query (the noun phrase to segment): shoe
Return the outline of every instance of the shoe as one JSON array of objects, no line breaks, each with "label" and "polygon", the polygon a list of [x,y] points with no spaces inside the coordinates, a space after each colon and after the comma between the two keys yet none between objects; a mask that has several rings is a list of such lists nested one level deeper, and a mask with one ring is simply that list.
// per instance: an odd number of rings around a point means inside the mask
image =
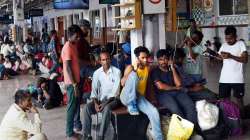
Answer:
[{"label": "shoe", "polygon": [[74,132],[81,132],[82,128],[74,128],[74,130],[73,128]]},{"label": "shoe", "polygon": [[102,136],[97,136],[97,140],[104,140],[104,137]]},{"label": "shoe", "polygon": [[132,101],[129,105],[128,103],[127,109],[130,115],[139,115],[139,110],[138,109],[135,101]]},{"label": "shoe", "polygon": [[70,137],[67,137],[67,140],[80,140],[79,137],[79,135],[75,134]]},{"label": "shoe", "polygon": [[85,133],[81,140],[92,140],[92,136],[91,135],[87,135]]},{"label": "shoe", "polygon": [[51,104],[47,103],[46,102],[43,106],[44,109],[48,110],[53,108],[53,106]]}]

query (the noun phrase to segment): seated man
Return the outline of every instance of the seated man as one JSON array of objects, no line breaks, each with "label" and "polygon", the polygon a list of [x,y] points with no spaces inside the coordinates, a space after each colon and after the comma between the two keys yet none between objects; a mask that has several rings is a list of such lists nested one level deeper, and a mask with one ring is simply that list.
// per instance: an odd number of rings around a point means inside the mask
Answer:
[{"label": "seated man", "polygon": [[38,93],[38,102],[40,105],[41,106],[46,109],[49,109],[60,106],[62,102],[63,98],[63,95],[61,91],[60,87],[56,81],[54,80],[47,79],[42,77],[41,76],[38,80],[37,85],[38,89],[39,87],[41,92]]},{"label": "seated man", "polygon": [[98,140],[103,140],[104,138],[105,133],[110,123],[111,113],[112,109],[118,106],[120,101],[116,99],[116,95],[117,96],[119,92],[120,82],[120,77],[121,75],[120,70],[111,65],[111,60],[110,55],[108,51],[102,50],[100,53],[100,62],[102,66],[102,67],[96,70],[93,75],[92,88],[91,96],[92,102],[89,103],[84,106],[83,113],[84,111],[83,118],[83,124],[84,140],[91,140],[91,123],[92,125],[91,115],[100,112],[102,112],[102,119],[99,133]]},{"label": "seated man", "polygon": [[155,140],[163,140],[162,132],[161,130],[159,113],[157,109],[146,99],[146,95],[150,95],[151,99],[153,98],[152,93],[150,93],[150,81],[149,76],[150,72],[150,68],[147,61],[149,53],[149,50],[145,47],[139,46],[141,47],[137,47],[134,51],[135,54],[137,59],[136,58],[137,63],[133,65],[129,65],[126,69],[124,73],[124,76],[121,83],[124,87],[120,96],[120,98],[123,104],[127,106],[128,111],[131,115],[135,115],[139,114],[138,109],[148,116],[148,118],[152,127],[152,131],[154,139]]},{"label": "seated man", "polygon": [[179,115],[184,118],[194,123],[195,124],[197,124],[197,114],[195,110],[195,105],[191,99],[185,92],[181,90],[181,79],[173,63],[174,62],[170,60],[170,56],[167,51],[162,49],[157,52],[158,67],[153,70],[151,74],[151,76],[154,87],[156,93],[156,97],[158,101],[161,106],[165,107],[171,111],[171,113]]},{"label": "seated man", "polygon": [[196,82],[193,78],[184,72],[183,66],[183,62],[186,56],[184,51],[182,48],[178,48],[176,49],[175,58],[175,65],[180,76],[182,80],[182,86],[186,88],[188,92],[187,92],[189,96],[190,96],[193,101],[204,100],[202,99],[211,100],[215,100],[217,99],[217,95],[213,92],[205,87],[204,85],[205,83],[200,82]]},{"label": "seated man", "polygon": [[[41,128],[42,122],[41,122],[38,110],[33,106],[32,105],[31,98],[30,94],[22,90],[18,90],[15,94],[15,103],[11,105],[11,106],[5,115],[1,123],[0,128],[0,139],[5,140],[47,140],[46,136],[45,135],[41,133]],[[29,112],[34,113],[34,122],[28,119],[26,112]],[[28,134],[32,134],[33,136],[29,138],[28,139]]]}]

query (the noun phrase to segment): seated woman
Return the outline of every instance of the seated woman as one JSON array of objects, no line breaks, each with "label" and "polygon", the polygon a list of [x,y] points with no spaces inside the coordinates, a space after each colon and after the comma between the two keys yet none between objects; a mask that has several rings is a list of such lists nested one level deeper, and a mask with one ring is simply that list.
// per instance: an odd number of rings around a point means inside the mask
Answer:
[{"label": "seated woman", "polygon": [[45,108],[45,109],[49,109],[60,106],[63,100],[63,95],[61,91],[60,87],[55,80],[45,79],[47,78],[40,77],[38,80],[37,84],[37,88],[40,88],[41,93],[38,93],[38,100],[39,106]]},{"label": "seated woman", "polygon": [[32,74],[32,75],[36,75],[36,64],[35,60],[31,54],[27,54],[20,60],[22,61],[22,65],[21,69],[24,71],[26,71]]},{"label": "seated woman", "polygon": [[7,56],[6,55],[5,60],[3,64],[5,67],[5,69],[6,73],[10,75],[11,76],[15,76],[19,74],[14,70],[12,68],[13,66],[11,61],[10,60],[9,56]]}]

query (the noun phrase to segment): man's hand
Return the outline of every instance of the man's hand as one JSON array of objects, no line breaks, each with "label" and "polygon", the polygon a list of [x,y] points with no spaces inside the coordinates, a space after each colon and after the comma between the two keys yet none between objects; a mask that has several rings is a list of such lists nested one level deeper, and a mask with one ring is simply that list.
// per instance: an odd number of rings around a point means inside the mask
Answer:
[{"label": "man's hand", "polygon": [[100,105],[96,103],[94,103],[96,112],[100,112]]},{"label": "man's hand", "polygon": [[46,99],[50,99],[50,96],[47,91],[44,91],[43,93]]},{"label": "man's hand", "polygon": [[37,109],[36,110],[35,106],[33,106],[30,108],[30,112],[33,113],[39,113]]},{"label": "man's hand", "polygon": [[75,97],[79,97],[79,89],[77,84],[75,84],[73,85],[74,91],[74,95]]},{"label": "man's hand", "polygon": [[103,103],[99,105],[99,112],[101,112],[104,108],[106,105],[106,103]]},{"label": "man's hand", "polygon": [[226,52],[221,52],[221,56],[223,59],[227,59],[231,58],[232,55],[230,53]]},{"label": "man's hand", "polygon": [[42,101],[42,97],[39,93],[38,98],[38,102],[41,102]]}]

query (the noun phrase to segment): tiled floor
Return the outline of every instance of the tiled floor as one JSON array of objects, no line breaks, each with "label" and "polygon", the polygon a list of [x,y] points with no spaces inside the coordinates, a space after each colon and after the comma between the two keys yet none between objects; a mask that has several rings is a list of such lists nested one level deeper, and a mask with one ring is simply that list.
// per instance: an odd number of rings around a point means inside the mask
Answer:
[{"label": "tiled floor", "polygon": [[[44,123],[43,124],[43,130],[47,135],[49,139],[50,140],[62,140],[66,139],[65,136],[65,113],[66,109],[65,107],[61,107],[59,108],[47,111],[43,110],[39,110],[41,114],[41,117]],[[24,75],[26,76],[19,76],[14,79],[9,80],[5,81],[0,81],[0,107],[1,105],[0,113],[0,120],[2,120],[4,114],[8,108],[13,102],[13,98],[14,92],[17,88],[25,87],[28,83],[34,83],[36,79],[36,77],[32,76],[28,76]],[[205,76],[206,76],[208,80],[208,81],[207,87],[216,92],[218,91],[218,80],[220,73],[220,65],[215,63],[209,63],[206,61],[204,68]],[[248,104],[250,103],[250,75],[247,75],[248,74],[250,74],[250,66],[248,65],[246,69],[247,74],[246,75],[246,89],[245,103]],[[242,137],[231,138],[231,140],[250,140],[250,133],[248,130],[247,134]]]}]

